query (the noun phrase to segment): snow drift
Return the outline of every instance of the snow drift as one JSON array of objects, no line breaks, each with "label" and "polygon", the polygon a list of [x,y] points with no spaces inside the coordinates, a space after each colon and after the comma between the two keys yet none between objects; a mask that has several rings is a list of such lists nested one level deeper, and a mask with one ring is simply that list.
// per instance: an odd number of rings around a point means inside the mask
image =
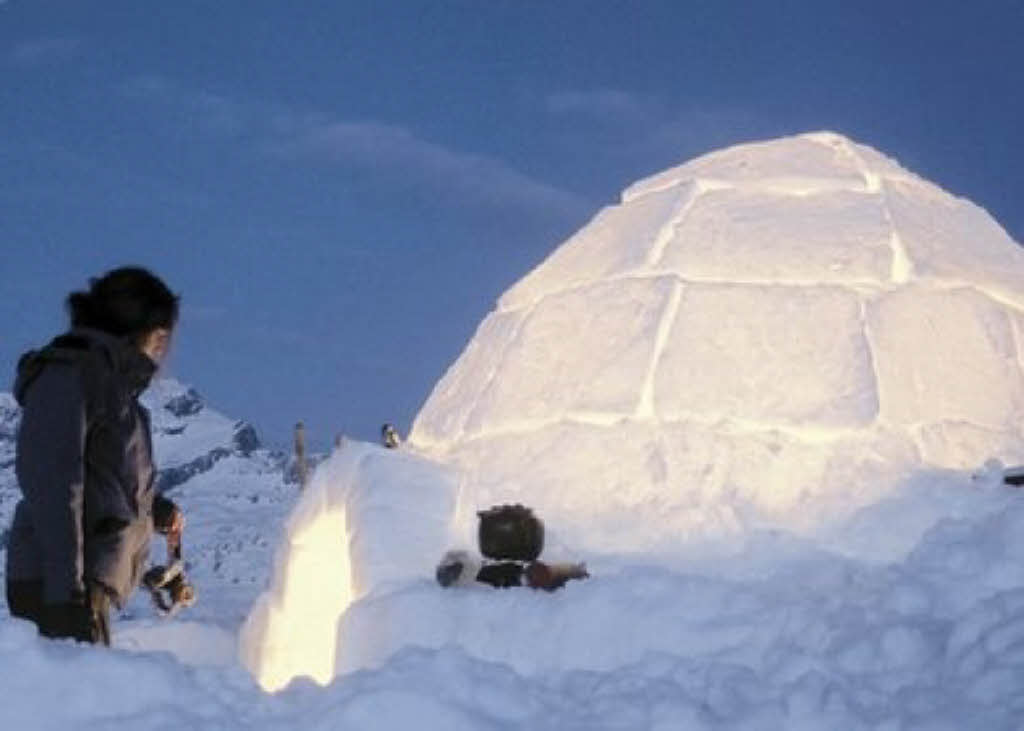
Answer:
[{"label": "snow drift", "polygon": [[[297,674],[325,682],[339,672],[379,665],[401,646],[458,644],[472,654],[536,673],[550,666],[508,648],[537,647],[500,623],[510,603],[548,602],[519,628],[526,634],[579,621],[559,598],[486,594],[463,601],[429,587],[431,568],[443,549],[470,538],[476,509],[514,500],[531,505],[549,525],[549,557],[584,557],[606,576],[631,563],[677,571],[708,555],[751,558],[751,547],[770,531],[859,559],[903,560],[947,512],[922,508],[916,497],[930,484],[970,485],[962,471],[989,460],[1024,461],[1024,253],[985,212],[904,170],[877,152],[834,134],[821,133],[724,149],[638,183],[506,293],[430,396],[415,422],[407,454],[383,457],[352,444],[324,466],[293,517],[271,585],[246,624],[242,657],[265,687],[279,688]],[[633,661],[662,641],[679,654],[690,654],[699,637],[655,631],[650,639],[608,650],[598,624],[581,623],[580,648],[550,662],[606,669]],[[616,628],[635,621],[636,600],[588,608]],[[512,632],[495,649],[497,632]]]}]

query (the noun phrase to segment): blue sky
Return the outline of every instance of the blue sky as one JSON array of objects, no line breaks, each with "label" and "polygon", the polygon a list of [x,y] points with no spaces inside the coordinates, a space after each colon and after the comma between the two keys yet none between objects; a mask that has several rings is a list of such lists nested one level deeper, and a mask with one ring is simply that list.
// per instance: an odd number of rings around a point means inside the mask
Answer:
[{"label": "blue sky", "polygon": [[634,180],[726,144],[820,129],[837,130],[897,158],[902,164],[987,208],[1017,241],[1024,241],[1024,2],[1008,2],[461,2],[187,2],[0,0],[0,372],[11,374],[19,352],[43,343],[64,326],[63,297],[101,271],[130,262],[151,267],[183,296],[184,314],[169,371],[197,388],[223,412],[252,421],[270,442],[286,443],[295,420],[304,419],[314,443],[325,445],[339,432],[370,439],[385,420],[406,429],[437,379],[457,356],[497,297]]}]

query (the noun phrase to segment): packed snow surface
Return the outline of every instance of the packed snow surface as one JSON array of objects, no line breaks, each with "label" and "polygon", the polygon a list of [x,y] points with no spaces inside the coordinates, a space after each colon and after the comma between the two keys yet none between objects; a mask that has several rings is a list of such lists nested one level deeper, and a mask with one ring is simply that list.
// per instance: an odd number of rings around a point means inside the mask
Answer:
[{"label": "packed snow surface", "polygon": [[[403,450],[347,442],[319,466],[303,493],[287,482],[281,458],[254,447],[246,428],[199,406],[180,385],[156,394],[158,452],[188,517],[186,551],[201,603],[171,620],[159,620],[141,596],[115,625],[114,651],[40,640],[25,622],[0,619],[0,728],[705,729],[1017,729],[1024,714],[1024,493],[1003,484],[1003,463],[1024,463],[1024,254],[982,210],[925,182],[874,151],[832,134],[817,134],[725,149],[638,183],[507,293],[432,394]],[[432,569],[445,549],[474,547],[476,509],[511,500],[530,504],[547,524],[546,560],[585,560],[593,577],[550,594],[526,589],[439,588]],[[13,408],[0,394],[0,509],[10,504]]]}]

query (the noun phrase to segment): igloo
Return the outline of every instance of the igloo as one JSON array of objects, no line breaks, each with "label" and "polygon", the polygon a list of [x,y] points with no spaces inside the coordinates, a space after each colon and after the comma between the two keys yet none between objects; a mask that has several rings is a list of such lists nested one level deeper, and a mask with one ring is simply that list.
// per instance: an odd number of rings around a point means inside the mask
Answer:
[{"label": "igloo", "polygon": [[637,183],[506,293],[436,388],[415,421],[410,443],[425,454],[460,466],[473,504],[518,500],[558,518],[560,537],[573,547],[595,551],[670,550],[682,539],[727,533],[755,520],[807,532],[841,516],[870,495],[923,468],[966,468],[992,458],[1019,460],[1024,456],[1024,252],[984,210],[923,180],[877,152],[836,134],[818,133],[734,147],[710,154]]},{"label": "igloo", "polygon": [[[303,674],[325,683],[340,673],[376,665],[407,644],[466,643],[493,649],[492,633],[507,607],[478,597],[468,609],[448,592],[430,591],[433,566],[445,548],[472,545],[476,510],[498,503],[523,502],[543,516],[547,529],[546,558],[584,558],[606,573],[631,563],[672,563],[705,550],[730,550],[754,533],[773,532],[820,539],[834,550],[877,501],[935,470],[974,468],[991,459],[1024,463],[1024,251],[983,210],[914,175],[875,151],[836,134],[820,133],[734,147],[710,154],[635,184],[504,295],[430,395],[401,451],[349,443],[322,465],[289,521],[269,586],[246,621],[239,646],[244,663],[269,690]],[[872,550],[905,550],[914,537]],[[452,617],[443,627],[423,617]]]}]

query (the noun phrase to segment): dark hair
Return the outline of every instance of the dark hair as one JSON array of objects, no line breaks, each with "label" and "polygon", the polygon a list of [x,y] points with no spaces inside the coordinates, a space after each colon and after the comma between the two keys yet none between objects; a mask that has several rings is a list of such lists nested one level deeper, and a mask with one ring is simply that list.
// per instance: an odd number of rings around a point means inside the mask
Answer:
[{"label": "dark hair", "polygon": [[125,267],[109,271],[100,278],[90,280],[89,292],[73,292],[67,297],[66,305],[70,315],[72,327],[87,327],[103,331],[119,337],[130,336],[140,336],[159,328],[173,329],[177,321],[179,312],[179,297],[173,294],[161,280],[146,269],[135,267]]}]

